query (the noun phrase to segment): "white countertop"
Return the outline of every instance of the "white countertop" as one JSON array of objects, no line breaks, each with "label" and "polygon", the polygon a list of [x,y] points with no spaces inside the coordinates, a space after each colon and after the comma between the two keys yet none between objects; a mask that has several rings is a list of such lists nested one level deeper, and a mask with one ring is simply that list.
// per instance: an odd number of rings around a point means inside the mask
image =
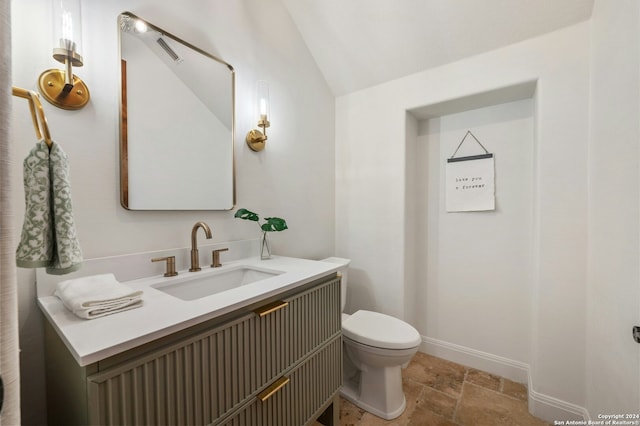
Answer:
[{"label": "white countertop", "polygon": [[320,261],[274,256],[268,260],[261,260],[256,257],[227,262],[221,268],[209,268],[204,266],[201,272],[179,271],[178,277],[188,274],[204,274],[223,271],[243,265],[259,267],[281,271],[282,274],[226,291],[190,301],[185,301],[151,287],[152,283],[165,280],[169,283],[173,277],[164,278],[160,275],[152,277],[122,282],[134,289],[143,291],[143,307],[89,320],[81,319],[68,310],[57,297],[49,295],[38,298],[38,303],[42,311],[80,366],[85,366],[213,318],[217,317],[309,282],[338,270],[339,265]]}]

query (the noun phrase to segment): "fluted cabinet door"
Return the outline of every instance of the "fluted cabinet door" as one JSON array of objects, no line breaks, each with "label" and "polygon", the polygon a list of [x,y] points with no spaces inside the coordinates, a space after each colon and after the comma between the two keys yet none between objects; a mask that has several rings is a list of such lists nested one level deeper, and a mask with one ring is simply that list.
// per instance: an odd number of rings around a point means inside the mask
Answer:
[{"label": "fluted cabinet door", "polygon": [[[252,402],[218,424],[222,426],[299,426],[307,424],[318,415],[317,409],[331,401],[336,392],[341,387],[341,372],[342,352],[341,339],[338,335],[325,347],[304,361],[292,371],[282,376],[284,384],[275,388],[272,394],[258,395]],[[279,384],[277,379],[274,384]]]}]

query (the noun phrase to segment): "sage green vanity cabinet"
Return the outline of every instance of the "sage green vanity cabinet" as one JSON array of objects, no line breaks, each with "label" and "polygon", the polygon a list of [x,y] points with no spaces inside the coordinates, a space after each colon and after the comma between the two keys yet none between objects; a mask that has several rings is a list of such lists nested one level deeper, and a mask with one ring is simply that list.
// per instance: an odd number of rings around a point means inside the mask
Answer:
[{"label": "sage green vanity cabinet", "polygon": [[340,281],[334,273],[316,281],[248,307],[85,367],[78,366],[51,328],[47,333],[47,363],[50,424],[112,424],[149,425],[153,424],[291,426],[309,424],[324,412],[323,423],[338,424],[338,391],[341,384],[342,349],[341,344]]},{"label": "sage green vanity cabinet", "polygon": [[[310,419],[314,419],[319,415],[318,406],[322,407],[328,395],[332,395],[335,389],[339,388],[341,384],[341,377],[331,375],[326,366],[335,366],[341,364],[342,341],[338,335],[327,345],[303,362],[289,373],[284,375],[288,380],[284,386],[264,401],[257,398],[218,424],[228,426],[263,425],[303,425]],[[297,401],[293,405],[291,401]]]}]

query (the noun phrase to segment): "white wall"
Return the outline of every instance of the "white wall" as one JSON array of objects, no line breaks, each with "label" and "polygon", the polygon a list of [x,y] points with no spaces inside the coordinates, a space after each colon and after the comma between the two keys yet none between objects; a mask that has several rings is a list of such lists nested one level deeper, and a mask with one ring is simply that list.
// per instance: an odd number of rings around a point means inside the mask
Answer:
[{"label": "white wall", "polygon": [[590,176],[589,229],[590,247],[587,316],[587,404],[592,417],[608,413],[637,413],[640,406],[640,346],[631,339],[632,325],[640,325],[640,275],[639,270],[640,248],[639,232],[640,202],[639,158],[640,122],[640,4],[633,0],[616,1],[596,0],[592,20],[591,99],[589,157]]},{"label": "white wall", "polygon": [[[532,99],[526,99],[420,121],[416,143],[415,192],[411,195],[418,203],[415,223],[416,243],[413,248],[416,258],[416,278],[413,284],[418,293],[415,319],[417,327],[433,339],[466,346],[485,352],[521,362],[529,362],[530,350],[532,229],[534,122]],[[489,152],[495,155],[496,211],[447,213],[444,187],[446,159],[452,155],[467,130],[471,130]],[[483,150],[469,135],[455,156],[483,154]]]},{"label": "white wall", "polygon": [[[51,133],[70,157],[74,210],[79,237],[85,258],[188,246],[191,227],[198,220],[204,220],[212,227],[214,242],[258,237],[258,226],[233,218],[233,212],[134,212],[124,210],[119,204],[118,144],[118,86],[119,64],[117,41],[117,14],[128,10],[229,62],[236,69],[236,146],[237,206],[252,209],[260,214],[285,217],[290,229],[271,238],[274,253],[309,258],[322,258],[334,253],[334,99],[286,11],[277,0],[188,0],[181,2],[166,0],[86,0],[82,2],[85,66],[75,71],[88,83],[92,98],[90,104],[81,111],[63,111],[44,103]],[[59,65],[50,57],[50,2],[46,0],[13,0],[12,5],[13,85],[34,89],[39,72]],[[19,270],[22,382],[24,407],[23,424],[41,424],[45,423],[43,360],[41,317],[35,303],[34,272],[29,270]],[[254,114],[255,82],[260,78],[270,82],[271,124],[266,151],[258,154],[251,152],[244,142],[246,131],[257,126]],[[24,157],[35,142],[26,101],[15,99],[13,114],[14,153],[16,160]],[[20,230],[24,204],[21,166],[18,161],[13,173],[16,232]]]},{"label": "white wall", "polygon": [[[534,395],[554,398],[578,416],[585,401],[585,318],[587,239],[587,158],[589,87],[589,23],[584,23],[534,39],[340,97],[336,103],[336,255],[352,258],[348,310],[370,308],[411,320],[419,309],[411,306],[412,288],[406,279],[411,276],[412,262],[420,262],[407,243],[411,230],[406,221],[418,218],[416,208],[406,197],[412,196],[407,175],[418,166],[407,164],[407,147],[416,137],[407,133],[418,126],[405,111],[537,80],[537,89],[533,108],[536,119],[533,129],[535,150],[532,154],[532,224],[529,230],[531,259],[529,308],[528,355]],[[493,350],[460,333],[456,337],[456,344],[473,352]],[[494,303],[486,296],[486,309],[501,310],[506,302],[494,287]],[[512,357],[522,356],[522,339],[517,340],[518,348],[505,346],[500,350]],[[449,299],[438,307],[442,312],[459,310],[458,301]],[[553,418],[556,413],[544,410],[533,401],[534,413]],[[432,331],[424,324],[414,323],[426,339]],[[418,300],[424,310],[430,301]],[[523,304],[521,293],[514,303]],[[462,328],[465,324],[456,323],[453,327]]]}]

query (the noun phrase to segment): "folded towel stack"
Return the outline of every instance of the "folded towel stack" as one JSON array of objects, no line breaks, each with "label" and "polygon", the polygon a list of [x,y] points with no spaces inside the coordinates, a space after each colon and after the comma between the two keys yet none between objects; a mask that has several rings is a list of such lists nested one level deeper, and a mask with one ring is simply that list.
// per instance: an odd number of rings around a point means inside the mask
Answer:
[{"label": "folded towel stack", "polygon": [[91,319],[135,308],[142,306],[142,291],[135,291],[131,288],[117,281],[113,274],[103,274],[62,281],[57,284],[54,295],[61,299],[64,305],[77,316],[86,319]]}]

